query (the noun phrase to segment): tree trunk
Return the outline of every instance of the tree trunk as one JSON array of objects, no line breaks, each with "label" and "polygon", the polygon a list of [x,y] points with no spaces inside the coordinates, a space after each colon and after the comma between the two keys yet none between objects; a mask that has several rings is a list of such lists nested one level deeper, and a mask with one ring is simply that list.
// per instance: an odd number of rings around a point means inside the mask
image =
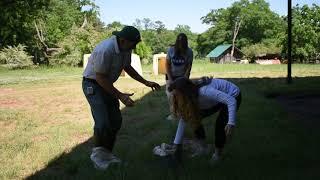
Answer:
[{"label": "tree trunk", "polygon": [[234,54],[235,44],[236,38],[238,34],[240,28],[241,22],[241,18],[238,23],[236,20],[235,27],[233,35],[232,46],[231,52],[231,56],[232,58]]},{"label": "tree trunk", "polygon": [[45,38],[43,34],[43,28],[42,28],[40,23],[38,28],[38,26],[35,20],[34,22],[35,28],[37,32],[37,36],[39,41],[40,41],[41,45],[38,44],[39,49],[41,49],[45,59],[45,61],[49,61],[48,60],[52,53],[61,49],[62,48],[49,48],[47,44],[45,42]]},{"label": "tree trunk", "polygon": [[81,26],[81,28],[85,28],[85,27],[88,23],[86,15],[84,15],[84,20]]}]

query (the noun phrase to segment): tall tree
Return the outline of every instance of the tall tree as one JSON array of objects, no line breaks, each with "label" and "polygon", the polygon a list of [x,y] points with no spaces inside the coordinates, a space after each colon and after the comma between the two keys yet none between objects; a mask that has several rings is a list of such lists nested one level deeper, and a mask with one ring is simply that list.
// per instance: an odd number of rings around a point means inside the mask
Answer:
[{"label": "tall tree", "polygon": [[158,34],[161,34],[165,29],[166,31],[165,24],[163,22],[159,21],[155,21],[154,26],[154,27]]},{"label": "tall tree", "polygon": [[142,21],[143,25],[144,23],[144,28],[145,30],[154,29],[154,24],[151,19],[147,18],[144,18]]},{"label": "tall tree", "polygon": [[[305,5],[301,7],[297,4],[293,9],[293,15],[292,44],[292,53],[293,59],[302,62],[307,62],[310,60],[315,60],[320,53],[320,6],[315,4],[311,5],[313,6],[309,6]],[[284,42],[288,41],[285,38]],[[285,52],[287,50],[284,48]]]},{"label": "tall tree", "polygon": [[[269,5],[265,0],[241,0],[234,3],[229,8],[212,10],[212,11],[202,18],[202,22],[213,26],[209,30],[202,34],[198,38],[198,48],[199,52],[203,55],[207,54],[212,48],[222,43],[234,44],[241,48],[242,47],[249,46],[258,43],[260,43],[267,39],[273,39],[277,41],[279,35],[284,31],[285,27],[285,22],[275,13],[270,10]],[[207,47],[200,47],[204,45]]]},{"label": "tall tree", "polygon": [[[45,16],[41,18],[45,21],[46,28],[47,40],[51,43],[56,43],[61,40],[70,33],[73,25],[82,26],[85,19],[92,24],[99,25],[102,23],[97,19],[98,13],[98,9],[91,1],[87,0],[51,0],[48,10]],[[91,6],[91,8],[83,12],[83,6]]]},{"label": "tall tree", "polygon": [[31,1],[23,0],[2,0],[0,3],[0,48],[4,47],[8,45],[16,45],[20,43],[23,44],[30,45],[33,40],[33,36],[37,33],[34,31],[33,20],[43,15],[47,9],[51,1],[45,0],[35,0]]},{"label": "tall tree", "polygon": [[[101,30],[98,28],[102,28],[102,24],[98,18],[98,7],[93,3],[89,0],[50,0],[50,5],[49,3],[48,9],[45,15],[36,19],[35,22],[41,22],[41,30],[42,38],[38,35],[36,39],[37,45],[34,49],[38,49],[38,55],[40,59],[36,61],[47,63],[50,61],[48,59],[51,55],[52,51],[47,51],[49,47],[49,49],[56,50],[58,47],[61,41],[64,41],[64,38],[68,37],[72,31],[72,27],[80,27],[84,28],[89,24],[97,26],[96,30]],[[39,28],[35,27],[38,33]],[[87,7],[85,11],[83,7]]]},{"label": "tall tree", "polygon": [[[57,44],[70,34],[73,26],[74,25],[84,28],[89,22],[95,26],[96,30],[102,29],[102,24],[98,17],[98,7],[90,0],[34,0],[30,1],[24,0],[4,0],[0,2],[0,48],[9,45],[25,44],[29,53],[34,56],[36,62],[44,63],[48,62],[48,55],[57,48]],[[86,9],[82,8],[86,6],[88,7]]]}]

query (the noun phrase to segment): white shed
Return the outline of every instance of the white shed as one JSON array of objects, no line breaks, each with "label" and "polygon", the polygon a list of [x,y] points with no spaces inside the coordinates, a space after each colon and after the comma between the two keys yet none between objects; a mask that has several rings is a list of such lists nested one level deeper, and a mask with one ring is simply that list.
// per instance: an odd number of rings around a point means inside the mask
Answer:
[{"label": "white shed", "polygon": [[166,54],[162,52],[163,53],[158,54],[154,54],[153,59],[153,71],[155,75],[162,74],[166,74],[165,64],[166,62],[166,58],[167,54]]}]

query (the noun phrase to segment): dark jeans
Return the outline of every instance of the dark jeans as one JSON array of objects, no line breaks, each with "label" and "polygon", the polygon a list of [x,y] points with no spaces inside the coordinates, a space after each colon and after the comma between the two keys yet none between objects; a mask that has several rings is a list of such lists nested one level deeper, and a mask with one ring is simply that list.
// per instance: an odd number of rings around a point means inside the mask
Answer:
[{"label": "dark jeans", "polygon": [[95,147],[101,146],[111,151],[112,151],[116,140],[116,136],[122,124],[122,119],[121,112],[119,108],[119,100],[114,97],[110,94],[106,93],[100,85],[94,80],[84,78],[82,82],[82,88],[87,100],[89,103],[94,121],[94,135]]},{"label": "dark jeans", "polygon": [[[215,146],[218,148],[223,148],[225,144],[226,140],[226,136],[225,131],[224,129],[228,121],[228,106],[220,103],[216,105],[209,109],[202,110],[200,111],[200,115],[201,119],[202,119],[211,115],[214,114],[219,111],[219,115],[218,115],[215,126]],[[206,138],[205,131],[203,125],[199,126],[194,132],[195,136],[197,139],[204,139]],[[240,92],[239,94],[236,98],[237,102],[237,111],[239,108],[241,103],[242,97]]]}]

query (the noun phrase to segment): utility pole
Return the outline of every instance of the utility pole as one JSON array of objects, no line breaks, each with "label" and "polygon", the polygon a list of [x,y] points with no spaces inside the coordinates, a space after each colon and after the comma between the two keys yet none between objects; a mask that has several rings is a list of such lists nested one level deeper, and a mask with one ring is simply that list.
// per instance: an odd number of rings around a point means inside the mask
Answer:
[{"label": "utility pole", "polygon": [[287,19],[288,23],[288,47],[287,45],[288,49],[288,68],[287,73],[288,71],[287,78],[287,83],[290,84],[292,83],[291,71],[292,57],[292,0],[288,0],[288,15]]}]

